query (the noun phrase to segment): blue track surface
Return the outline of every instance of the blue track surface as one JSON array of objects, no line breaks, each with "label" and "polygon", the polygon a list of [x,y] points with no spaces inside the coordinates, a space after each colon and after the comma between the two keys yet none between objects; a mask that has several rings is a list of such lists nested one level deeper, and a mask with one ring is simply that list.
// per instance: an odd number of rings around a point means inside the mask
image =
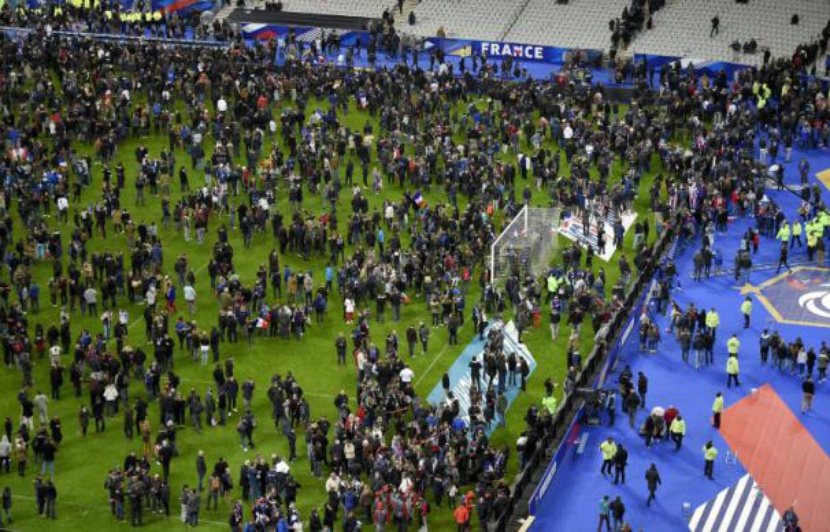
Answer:
[{"label": "blue track surface", "polygon": [[[751,328],[744,330],[739,309],[743,297],[731,275],[723,275],[696,283],[691,280],[691,259],[700,242],[694,242],[676,258],[682,289],[673,291],[672,296],[684,308],[694,301],[698,308],[716,308],[721,318],[715,346],[715,365],[697,370],[682,363],[678,343],[666,331],[669,317],[657,316],[663,337],[657,355],[639,353],[636,334],[632,334],[612,375],[606,380],[606,388],[616,385],[619,372],[625,364],[630,364],[636,379],[637,371],[643,371],[650,381],[646,408],[676,406],[687,423],[687,435],[680,452],[675,452],[673,443],[656,443],[648,450],[642,439],[629,427],[627,415],[618,412],[614,426],[590,427],[590,444],[582,457],[567,456],[559,466],[557,474],[537,508],[535,530],[589,531],[597,528],[597,505],[602,496],[621,497],[627,508],[626,519],[634,530],[657,531],[687,530],[687,524],[682,505],[689,503],[692,510],[736,483],[746,472],[739,461],[732,466],[725,463],[727,444],[710,425],[711,407],[716,392],[723,391],[727,407],[763,384],[770,384],[802,422],[826,453],[830,454],[830,382],[818,385],[812,414],[800,415],[801,382],[798,378],[761,365],[758,353],[758,337],[765,326],[777,329],[784,340],[791,341],[800,335],[807,346],[819,347],[822,339],[830,341],[830,329],[777,323],[764,305],[754,304]],[[598,446],[608,435],[625,445],[630,454],[626,485],[617,485],[600,474],[602,459]],[[722,251],[726,268],[731,264],[741,234],[755,223],[752,218],[733,220],[726,235],[717,234],[714,247]],[[734,331],[741,342],[741,387],[726,389],[726,340]],[[788,183],[797,181],[797,163],[802,156],[807,156],[814,174],[830,167],[830,152],[815,150],[802,154],[795,150],[786,174]],[[644,475],[651,462],[656,464],[663,482],[657,493],[657,501],[648,509],[645,504],[647,493]],[[714,482],[703,477],[702,445],[711,438],[720,452],[715,467]],[[762,238],[761,249],[753,259],[754,264],[777,263],[777,244],[770,239]],[[770,196],[783,207],[789,217],[794,216],[800,199],[790,193],[769,190]],[[756,286],[776,276],[774,267],[752,272],[750,282]],[[791,251],[791,260],[806,258],[805,247]],[[637,417],[639,425],[647,414],[642,409]]]}]

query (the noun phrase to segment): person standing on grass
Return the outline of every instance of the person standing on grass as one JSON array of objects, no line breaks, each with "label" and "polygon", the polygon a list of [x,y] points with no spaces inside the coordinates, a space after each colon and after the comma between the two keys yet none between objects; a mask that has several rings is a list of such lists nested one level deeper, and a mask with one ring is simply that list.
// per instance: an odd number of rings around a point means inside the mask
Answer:
[{"label": "person standing on grass", "polygon": [[713,416],[712,420],[714,429],[719,429],[721,425],[721,415],[723,411],[724,407],[724,401],[723,396],[721,392],[717,392],[712,408]]},{"label": "person standing on grass", "polygon": [[4,434],[0,439],[0,469],[5,473],[10,473],[11,461],[12,445],[7,435]]},{"label": "person standing on grass", "polygon": [[496,400],[496,411],[498,415],[499,422],[499,426],[504,427],[506,426],[506,410],[508,405],[508,401],[506,396],[503,391],[499,393]]},{"label": "person standing on grass", "polygon": [[430,331],[428,327],[421,320],[418,332],[418,337],[421,344],[422,350],[422,354],[426,355],[428,348],[428,344],[430,335]]},{"label": "person standing on grass", "polygon": [[78,417],[80,430],[83,437],[86,437],[88,429],[90,417],[90,413],[88,408],[86,405],[82,405],[79,412]]},{"label": "person standing on grass", "polygon": [[46,517],[50,519],[56,519],[56,500],[58,495],[57,490],[52,480],[50,478],[45,484],[43,488],[46,513]]},{"label": "person standing on grass", "polygon": [[125,404],[124,410],[123,423],[123,427],[125,436],[128,440],[132,440],[134,436],[134,410],[129,404]]},{"label": "person standing on grass", "polygon": [[204,487],[203,482],[207,472],[207,467],[206,462],[204,458],[204,450],[199,450],[197,454],[196,465],[196,470],[198,478],[198,491],[203,491]]},{"label": "person standing on grass", "polygon": [[713,475],[714,462],[718,454],[718,451],[716,447],[714,447],[713,443],[710,439],[703,448],[704,460],[704,475],[711,480],[714,480]]},{"label": "person standing on grass", "polygon": [[47,396],[38,390],[33,400],[34,405],[38,414],[40,424],[44,424],[48,422],[48,400]]},{"label": "person standing on grass", "polygon": [[180,494],[180,519],[183,524],[188,523],[188,504],[191,494],[189,487],[186,483],[182,488]]},{"label": "person standing on grass", "polygon": [[[470,524],[470,511],[466,505],[462,502],[454,511],[454,517],[457,527],[457,532],[468,532]],[[377,516],[376,519],[377,522]]]},{"label": "person standing on grass", "polygon": [[185,301],[190,315],[194,315],[196,312],[196,306],[197,294],[195,288],[189,283],[185,285],[183,291]]},{"label": "person standing on grass", "polygon": [[130,484],[129,489],[129,495],[131,514],[131,526],[135,527],[143,525],[143,505],[146,487],[140,476],[137,475]]},{"label": "person standing on grass", "polygon": [[344,301],[344,312],[345,320],[346,324],[352,324],[354,319],[355,305],[355,301],[349,296],[347,296]]},{"label": "person standing on grass", "polygon": [[662,482],[660,475],[654,463],[652,463],[650,467],[647,471],[645,475],[646,480],[649,493],[649,496],[647,500],[647,506],[650,506],[651,502],[657,498],[655,494],[658,487]]},{"label": "person standing on grass", "polygon": [[201,501],[201,496],[198,491],[194,491],[191,492],[187,502],[187,523],[192,527],[198,526]]},{"label": "person standing on grass", "polygon": [[57,447],[55,443],[51,438],[47,437],[43,443],[41,450],[42,458],[41,475],[45,475],[48,470],[50,478],[55,477],[55,468],[54,463],[57,450]]},{"label": "person standing on grass", "polygon": [[345,337],[342,332],[339,332],[335,341],[335,344],[337,356],[337,365],[346,365],[346,360],[347,342]]},{"label": "person standing on grass", "polygon": [[12,502],[12,495],[11,488],[5,487],[2,494],[2,506],[3,512],[6,518],[6,524],[10,524],[13,522],[11,514]]},{"label": "person standing on grass", "polygon": [[417,344],[418,338],[418,332],[414,325],[410,325],[405,332],[405,336],[407,344],[410,357],[412,359],[415,355],[415,349]]}]

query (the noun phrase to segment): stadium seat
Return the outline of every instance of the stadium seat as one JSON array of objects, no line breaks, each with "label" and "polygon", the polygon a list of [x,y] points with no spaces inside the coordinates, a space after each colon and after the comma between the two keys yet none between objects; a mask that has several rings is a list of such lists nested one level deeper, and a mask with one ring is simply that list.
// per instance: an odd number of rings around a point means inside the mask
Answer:
[{"label": "stadium seat", "polygon": [[[635,52],[704,59],[711,61],[732,61],[754,65],[763,63],[763,53],[751,54],[736,54],[728,47],[733,41],[745,42],[755,38],[760,49],[768,47],[773,57],[791,56],[797,43],[808,42],[820,34],[830,15],[827,2],[822,0],[788,0],[779,2],[771,0],[754,0],[750,5],[738,4],[731,0],[669,0],[665,8],[653,15],[654,25],[652,30],[640,33],[633,45]],[[716,15],[720,18],[720,30],[718,35],[710,38],[711,19]],[[792,15],[798,13],[800,20],[800,25],[790,25]]]},{"label": "stadium seat", "polygon": [[283,3],[283,10],[288,12],[313,13],[347,16],[359,16],[373,18],[379,18],[385,9],[391,8],[393,4],[387,1],[377,0],[351,0],[348,2],[344,2],[320,0],[285,0]]}]

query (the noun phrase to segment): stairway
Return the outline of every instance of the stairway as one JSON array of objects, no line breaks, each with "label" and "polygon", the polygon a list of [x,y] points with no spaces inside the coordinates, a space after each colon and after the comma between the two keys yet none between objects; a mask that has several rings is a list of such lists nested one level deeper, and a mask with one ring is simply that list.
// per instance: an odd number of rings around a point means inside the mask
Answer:
[{"label": "stairway", "polygon": [[223,8],[216,12],[214,19],[220,21],[220,22],[228,17],[233,12],[235,8],[233,4],[230,4],[223,7]]},{"label": "stairway", "polygon": [[396,23],[396,27],[398,31],[406,33],[406,28],[409,27],[408,19],[410,13],[416,9],[421,2],[418,0],[404,0],[402,12],[398,10],[397,3],[394,4],[392,8]]}]

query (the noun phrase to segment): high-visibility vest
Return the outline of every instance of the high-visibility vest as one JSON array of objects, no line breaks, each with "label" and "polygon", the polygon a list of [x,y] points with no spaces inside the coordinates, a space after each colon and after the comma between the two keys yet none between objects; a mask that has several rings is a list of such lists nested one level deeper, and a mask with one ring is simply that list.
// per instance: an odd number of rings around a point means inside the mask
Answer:
[{"label": "high-visibility vest", "polygon": [[713,461],[717,458],[718,453],[717,449],[713,446],[711,447],[705,447],[703,448],[704,456],[706,461]]},{"label": "high-visibility vest", "polygon": [[617,448],[615,444],[606,440],[600,445],[600,449],[602,453],[604,460],[611,460],[614,456],[616,454]]},{"label": "high-visibility vest", "polygon": [[716,328],[719,324],[719,316],[715,311],[711,311],[706,315],[706,319],[705,319],[707,327],[712,328]]}]

